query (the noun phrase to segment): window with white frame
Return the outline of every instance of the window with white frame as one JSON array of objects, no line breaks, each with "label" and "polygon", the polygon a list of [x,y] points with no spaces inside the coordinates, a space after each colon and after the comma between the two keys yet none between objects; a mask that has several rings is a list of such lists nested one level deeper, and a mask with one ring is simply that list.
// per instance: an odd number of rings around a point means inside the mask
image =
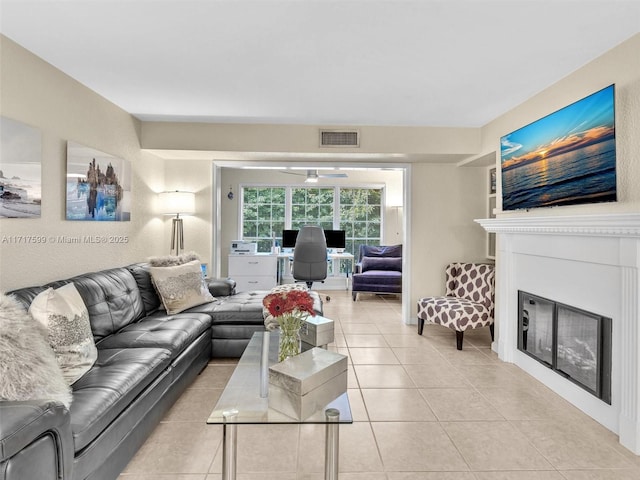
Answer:
[{"label": "window with white frame", "polygon": [[339,229],[345,230],[347,242],[346,250],[352,253],[357,257],[360,245],[379,245],[381,240],[382,202],[382,189],[366,188],[341,188],[340,193],[340,216]]},{"label": "window with white frame", "polygon": [[258,252],[268,252],[274,242],[281,242],[283,229],[297,229],[306,224],[319,224],[325,229],[338,229],[345,230],[347,243],[345,251],[357,256],[360,244],[379,245],[381,241],[382,229],[383,187],[354,187],[332,186],[323,187],[289,186],[247,186],[241,186],[243,199],[241,224],[243,240],[258,243]]},{"label": "window with white frame", "polygon": [[258,252],[268,252],[276,239],[281,238],[282,231],[285,227],[285,199],[286,191],[284,187],[246,187],[242,189],[242,240],[258,243]]},{"label": "window with white frame", "polygon": [[295,187],[291,189],[291,229],[298,230],[303,226],[309,224],[319,225],[324,229],[330,230],[333,229],[334,219],[335,188],[331,187],[326,188],[308,187]]}]

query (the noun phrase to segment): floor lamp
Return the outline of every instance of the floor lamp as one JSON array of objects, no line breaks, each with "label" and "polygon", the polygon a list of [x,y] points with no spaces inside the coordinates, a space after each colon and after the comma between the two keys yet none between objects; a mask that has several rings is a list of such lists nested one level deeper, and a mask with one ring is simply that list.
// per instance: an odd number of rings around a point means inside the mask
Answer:
[{"label": "floor lamp", "polygon": [[166,215],[176,215],[172,220],[171,246],[170,251],[171,254],[179,255],[184,248],[184,237],[183,220],[179,215],[191,215],[195,213],[195,194],[191,192],[176,191],[170,191],[159,193],[162,213]]}]

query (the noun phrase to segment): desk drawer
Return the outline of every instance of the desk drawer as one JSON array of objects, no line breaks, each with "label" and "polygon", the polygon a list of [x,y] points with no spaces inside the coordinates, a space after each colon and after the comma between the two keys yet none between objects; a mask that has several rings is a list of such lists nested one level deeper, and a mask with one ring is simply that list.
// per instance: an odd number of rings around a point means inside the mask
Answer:
[{"label": "desk drawer", "polygon": [[269,290],[276,286],[276,279],[275,275],[270,276],[231,276],[236,282],[236,291],[240,292],[242,291],[265,290]]},{"label": "desk drawer", "polygon": [[253,256],[229,256],[228,272],[232,278],[244,275],[259,276],[276,276],[277,261],[277,257],[263,256]]}]

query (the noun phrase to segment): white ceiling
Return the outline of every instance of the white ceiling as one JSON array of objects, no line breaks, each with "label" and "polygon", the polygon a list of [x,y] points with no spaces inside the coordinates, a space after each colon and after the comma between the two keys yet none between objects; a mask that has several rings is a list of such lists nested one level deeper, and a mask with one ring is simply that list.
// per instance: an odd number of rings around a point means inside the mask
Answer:
[{"label": "white ceiling", "polygon": [[640,31],[640,0],[513,0],[509,1],[467,0],[380,1],[368,0],[257,0],[0,0],[0,32],[142,120],[178,120],[245,123],[277,123],[327,125],[394,125],[480,127]]}]

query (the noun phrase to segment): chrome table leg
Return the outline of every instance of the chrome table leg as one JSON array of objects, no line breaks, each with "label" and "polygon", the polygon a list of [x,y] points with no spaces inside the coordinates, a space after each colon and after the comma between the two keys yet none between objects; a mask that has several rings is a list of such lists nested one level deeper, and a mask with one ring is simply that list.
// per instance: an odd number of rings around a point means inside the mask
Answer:
[{"label": "chrome table leg", "polygon": [[325,455],[325,480],[338,480],[339,454],[339,421],[340,411],[334,408],[330,408],[325,411],[326,420]]},{"label": "chrome table leg", "polygon": [[237,424],[231,422],[235,422],[238,414],[238,410],[231,410],[223,412],[223,416],[226,422],[223,425],[223,447],[222,470],[222,480],[236,480],[237,452]]}]

